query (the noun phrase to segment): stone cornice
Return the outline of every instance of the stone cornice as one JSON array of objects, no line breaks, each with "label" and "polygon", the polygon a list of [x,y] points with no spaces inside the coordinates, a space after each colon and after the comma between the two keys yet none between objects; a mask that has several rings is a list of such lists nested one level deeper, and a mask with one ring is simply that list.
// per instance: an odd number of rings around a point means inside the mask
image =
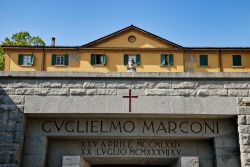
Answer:
[{"label": "stone cornice", "polygon": [[139,72],[135,73],[121,72],[95,73],[97,72],[33,72],[29,71],[27,72],[21,71],[17,71],[19,72],[0,72],[0,78],[86,78],[88,79],[93,78],[91,79],[98,78],[114,78],[120,79],[122,78],[127,79],[131,78],[132,79],[250,79],[250,72],[232,73],[192,73],[188,72],[172,73],[149,72]]}]

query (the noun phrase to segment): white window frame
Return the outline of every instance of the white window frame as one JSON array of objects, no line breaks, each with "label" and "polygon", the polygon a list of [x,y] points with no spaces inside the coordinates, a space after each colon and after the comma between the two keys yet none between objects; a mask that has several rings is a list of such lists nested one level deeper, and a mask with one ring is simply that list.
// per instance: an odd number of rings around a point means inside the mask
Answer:
[{"label": "white window frame", "polygon": [[23,66],[31,66],[32,64],[32,55],[23,55]]},{"label": "white window frame", "polygon": [[56,55],[56,65],[65,65],[65,56],[63,55]]},{"label": "white window frame", "polygon": [[137,61],[136,60],[136,54],[128,54],[128,63],[130,59],[133,59],[135,64],[135,66]]}]

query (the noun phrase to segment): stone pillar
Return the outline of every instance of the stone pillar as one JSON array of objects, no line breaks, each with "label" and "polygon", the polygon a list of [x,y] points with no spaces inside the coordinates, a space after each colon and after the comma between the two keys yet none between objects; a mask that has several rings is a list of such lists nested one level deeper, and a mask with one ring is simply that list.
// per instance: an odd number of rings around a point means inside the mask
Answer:
[{"label": "stone pillar", "polygon": [[199,167],[199,159],[200,158],[196,157],[183,156],[179,158],[177,163],[177,167]]},{"label": "stone pillar", "polygon": [[91,167],[91,165],[82,158],[84,157],[78,156],[63,156],[62,163],[62,167]]},{"label": "stone pillar", "polygon": [[239,137],[240,151],[241,163],[241,167],[250,167],[250,97],[246,97],[244,98],[238,98],[238,127]]},{"label": "stone pillar", "polygon": [[1,82],[0,84],[0,166],[2,165],[4,166],[19,167],[20,165],[21,158],[23,145],[23,141],[25,128],[25,123],[26,119],[23,113],[24,100],[24,96],[18,95],[7,95],[7,94],[1,87]]}]

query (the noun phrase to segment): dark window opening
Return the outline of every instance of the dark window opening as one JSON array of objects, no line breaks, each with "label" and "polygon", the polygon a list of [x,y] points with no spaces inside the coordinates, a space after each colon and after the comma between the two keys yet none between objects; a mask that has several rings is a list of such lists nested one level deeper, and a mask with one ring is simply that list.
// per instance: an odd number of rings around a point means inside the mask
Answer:
[{"label": "dark window opening", "polygon": [[200,61],[200,66],[208,66],[208,55],[200,55],[199,59]]},{"label": "dark window opening", "polygon": [[233,55],[233,66],[242,66],[241,57],[241,55]]}]

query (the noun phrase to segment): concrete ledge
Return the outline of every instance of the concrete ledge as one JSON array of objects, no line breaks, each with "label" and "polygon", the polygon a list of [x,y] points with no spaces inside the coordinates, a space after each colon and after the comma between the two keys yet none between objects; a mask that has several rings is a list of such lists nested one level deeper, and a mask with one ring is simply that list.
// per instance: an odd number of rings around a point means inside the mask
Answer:
[{"label": "concrete ledge", "polygon": [[250,79],[250,72],[225,73],[221,72],[217,73],[199,73],[181,72],[177,73],[149,72],[138,72],[136,73],[118,72],[98,73],[94,72],[70,72],[72,71],[64,72],[35,72],[27,71],[29,72],[21,71],[13,72],[15,71],[11,72],[0,72],[0,78],[54,78],[126,78],[147,79],[153,78],[158,79]]}]

